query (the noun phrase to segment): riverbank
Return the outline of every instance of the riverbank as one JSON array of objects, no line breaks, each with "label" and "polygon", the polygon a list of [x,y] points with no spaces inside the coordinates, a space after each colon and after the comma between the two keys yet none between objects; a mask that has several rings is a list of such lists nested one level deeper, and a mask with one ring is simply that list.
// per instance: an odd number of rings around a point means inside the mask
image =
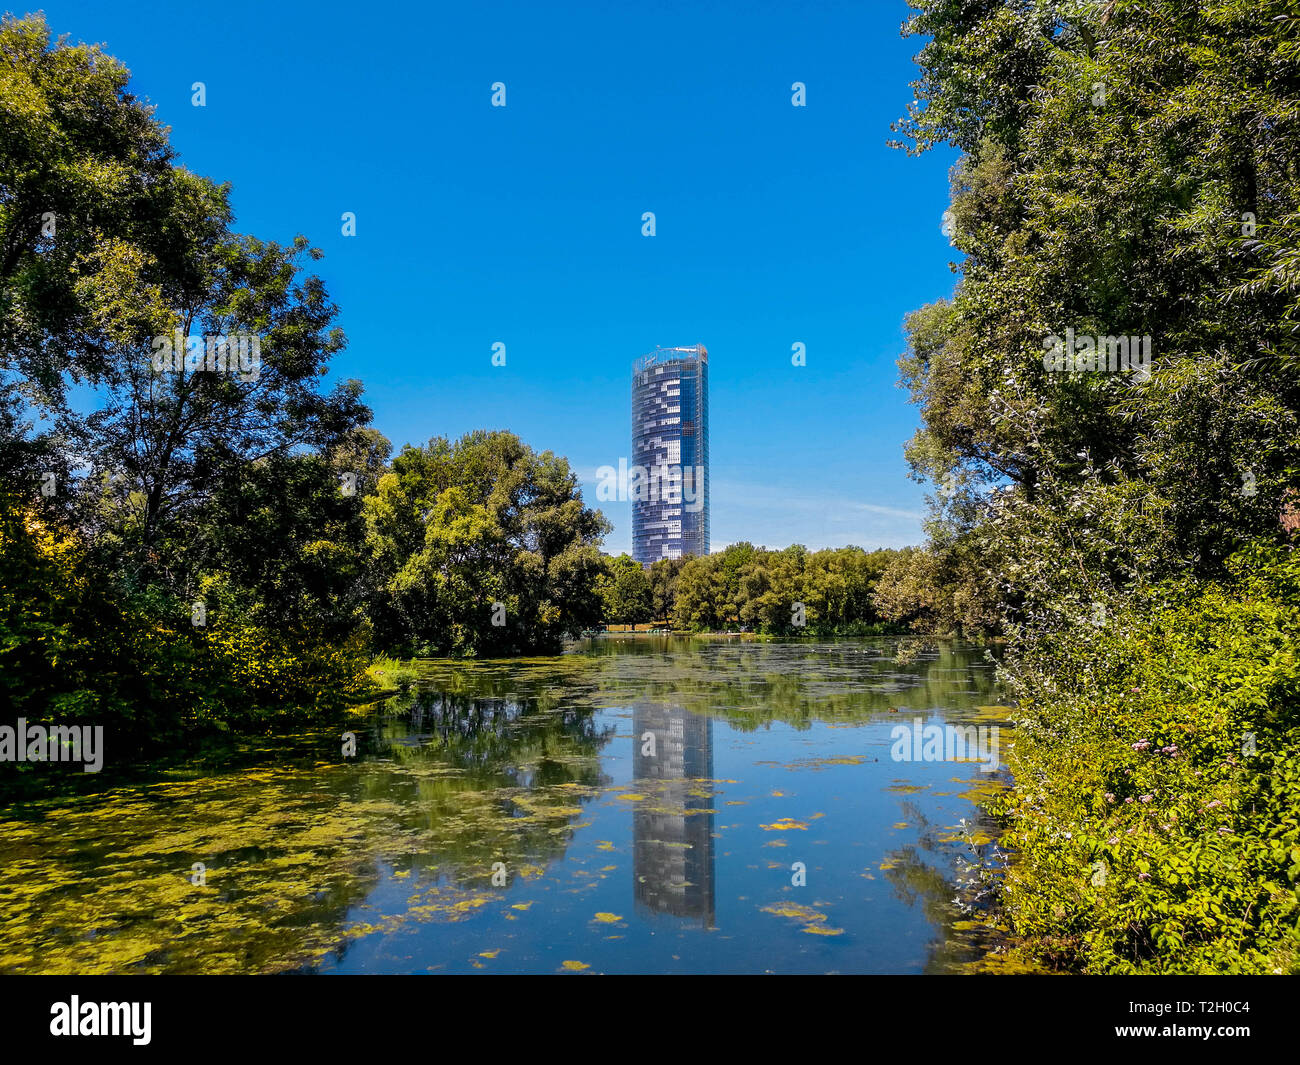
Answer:
[{"label": "riverbank", "polygon": [[1232,579],[1221,583],[1168,585],[1150,590],[1085,640],[1063,638],[1010,661],[1009,675],[1018,678],[1017,740],[1009,758],[1018,787],[991,805],[1004,819],[1014,857],[1001,900],[1022,955],[1061,971],[1145,974],[1295,973],[1300,965],[1300,724],[1294,695],[1300,688],[1300,561],[1291,552],[1246,554],[1234,561]]}]

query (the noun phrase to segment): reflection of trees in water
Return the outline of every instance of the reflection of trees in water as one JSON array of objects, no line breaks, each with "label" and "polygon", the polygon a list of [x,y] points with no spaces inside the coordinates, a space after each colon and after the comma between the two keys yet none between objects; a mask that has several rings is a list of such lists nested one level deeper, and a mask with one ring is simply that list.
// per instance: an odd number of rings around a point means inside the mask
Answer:
[{"label": "reflection of trees in water", "polygon": [[607,638],[591,642],[590,658],[603,664],[596,675],[601,689],[595,698],[604,704],[626,704],[641,699],[667,703],[703,713],[723,714],[733,726],[747,731],[774,720],[804,728],[819,720],[864,720],[892,708],[921,711],[937,709],[956,711],[995,701],[994,670],[984,657],[984,648],[952,641],[844,640],[829,642],[657,638],[619,640]]},{"label": "reflection of trees in water", "polygon": [[594,708],[569,702],[562,708],[540,706],[537,699],[491,697],[416,690],[390,701],[388,712],[373,719],[371,729],[372,750],[391,758],[432,757],[460,769],[483,775],[488,780],[505,776],[520,786],[559,784],[581,779],[571,769],[577,762],[590,763],[587,783],[596,784],[595,760],[599,750],[613,733],[612,727],[598,727],[593,719]]},{"label": "reflection of trees in water", "polygon": [[[398,875],[411,872],[415,906],[456,920],[457,907],[503,890],[491,883],[494,863],[504,863],[507,886],[518,878],[538,876],[548,863],[563,857],[584,803],[596,795],[604,781],[600,772],[599,752],[615,732],[613,726],[597,726],[592,705],[538,690],[536,685],[509,683],[509,675],[476,677],[460,672],[451,692],[417,686],[393,699],[367,723],[366,759],[350,779],[348,799],[393,807],[389,820],[376,818],[373,830],[390,832],[403,843],[384,857]],[[340,927],[358,896],[355,890],[335,904]],[[383,876],[379,864],[368,866],[362,881],[371,890]]]},{"label": "reflection of trees in water", "polygon": [[566,654],[554,657],[495,660],[450,660],[420,661],[415,666],[419,678],[413,689],[482,698],[517,699],[531,702],[537,710],[548,711],[563,703],[581,702],[590,706],[589,696],[594,690],[594,668],[600,662],[591,655]]},{"label": "reflection of trees in water", "polygon": [[[969,920],[986,908],[993,891],[989,875],[1001,870],[995,840],[999,830],[995,821],[980,809],[967,819],[965,829],[934,825],[915,802],[903,800],[901,805],[908,822],[917,830],[917,841],[890,852],[885,874],[898,898],[913,908],[918,902],[927,921],[939,931],[927,947],[926,972],[953,972],[983,956],[993,944],[994,936],[981,920]],[[987,838],[989,842],[971,842]]]},{"label": "reflection of trees in water", "polygon": [[[361,763],[351,785],[356,800],[394,805],[395,830],[407,841],[390,859],[396,873],[412,873],[411,889],[426,892],[417,902],[450,908],[462,901],[502,890],[491,883],[494,863],[505,863],[507,883],[541,874],[547,864],[562,857],[583,807],[606,781],[600,773],[599,752],[614,734],[614,726],[599,726],[594,718],[590,661],[576,655],[557,659],[472,663],[423,663],[418,682],[385,703],[365,724]],[[377,883],[381,872],[376,866],[370,883]]]},{"label": "reflection of trees in water", "polygon": [[457,692],[430,690],[421,685],[394,699],[369,724],[367,755],[358,783],[368,799],[401,799],[401,823],[414,831],[418,842],[402,857],[398,870],[413,869],[459,885],[490,886],[494,862],[505,863],[507,881],[535,872],[563,854],[583,807],[605,782],[600,772],[599,751],[614,733],[614,726],[598,726],[592,706],[571,698],[481,695],[480,691],[529,690],[529,685],[506,685],[497,677],[472,678],[463,675]]},{"label": "reflection of trees in water", "polygon": [[[954,721],[964,708],[993,702],[992,674],[978,649],[946,642],[908,647],[897,662],[898,642],[777,643],[645,640],[585,655],[510,663],[437,663],[372,722],[366,750],[392,762],[368,761],[357,782],[364,796],[401,804],[401,821],[418,839],[396,861],[398,869],[471,891],[489,891],[492,862],[503,861],[511,880],[562,856],[582,807],[603,786],[598,755],[614,730],[594,722],[596,708],[630,705],[633,713],[634,787],[647,797],[633,806],[635,896],[639,909],[713,925],[715,898],[712,799],[712,714],[723,713],[741,729],[776,719],[803,726],[819,719],[853,720],[876,717],[889,706],[920,711],[941,708]],[[950,869],[964,844],[941,838],[950,832],[928,823],[915,804],[907,803],[908,818],[921,829],[918,842],[897,852],[887,878],[909,905],[917,905],[940,932],[929,948],[929,969],[953,968],[980,953],[971,933],[953,928],[967,916],[958,900]],[[642,737],[654,734],[658,759],[642,755]]]},{"label": "reflection of trees in water", "polygon": [[[362,904],[391,869],[416,873],[408,882],[431,919],[459,919],[458,905],[500,892],[490,886],[492,862],[505,861],[508,877],[530,876],[563,853],[582,808],[601,782],[597,755],[613,729],[596,727],[589,692],[590,663],[574,656],[536,668],[528,662],[444,670],[441,692],[411,688],[377,714],[294,736],[246,739],[188,761],[193,779],[162,778],[141,786],[108,788],[78,803],[48,806],[38,840],[21,821],[10,820],[0,852],[0,922],[22,911],[24,933],[0,948],[0,970],[23,972],[268,972],[311,967],[346,950]],[[340,731],[356,732],[362,758],[340,764]],[[191,885],[188,872],[195,861],[207,866],[207,884]]]},{"label": "reflection of trees in water", "polygon": [[647,911],[695,920],[710,928],[715,922],[714,815],[712,811],[712,719],[674,706],[641,701],[633,705],[634,780],[649,793],[647,800],[636,804],[633,814],[634,860],[634,894],[637,904]]}]

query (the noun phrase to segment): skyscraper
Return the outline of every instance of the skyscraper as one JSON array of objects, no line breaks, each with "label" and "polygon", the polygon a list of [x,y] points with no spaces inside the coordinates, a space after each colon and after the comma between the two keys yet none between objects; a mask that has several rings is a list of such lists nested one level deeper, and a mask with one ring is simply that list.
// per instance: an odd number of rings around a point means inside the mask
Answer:
[{"label": "skyscraper", "polygon": [[644,566],[662,558],[709,554],[708,457],[708,352],[702,344],[694,347],[657,348],[634,363],[632,397],[632,459],[628,488],[632,511],[633,558]]}]

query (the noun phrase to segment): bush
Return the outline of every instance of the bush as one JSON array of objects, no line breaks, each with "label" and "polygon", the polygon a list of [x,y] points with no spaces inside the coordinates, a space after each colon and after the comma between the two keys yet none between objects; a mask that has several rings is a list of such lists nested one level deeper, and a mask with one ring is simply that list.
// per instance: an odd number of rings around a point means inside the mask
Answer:
[{"label": "bush", "polygon": [[1232,558],[1229,581],[1201,586],[1182,580],[1155,587],[1097,627],[1062,630],[1060,642],[1023,655],[1010,670],[1022,701],[1011,764],[1017,786],[997,807],[1009,820],[1007,840],[1018,853],[1003,890],[1007,917],[1029,951],[1061,968],[1100,973],[1271,973],[1300,971],[1300,667],[1300,556],[1279,548],[1254,547]]},{"label": "bush", "polygon": [[[290,627],[272,628],[225,606],[228,601],[217,593],[205,627],[191,625],[189,605],[157,591],[129,594],[89,564],[81,538],[18,501],[0,497],[0,709],[33,723],[101,725],[115,763],[206,730],[294,722],[341,708],[373,686],[364,673],[368,657],[368,632],[363,626],[344,639],[328,642]],[[5,770],[30,771],[31,767],[5,765]]]}]

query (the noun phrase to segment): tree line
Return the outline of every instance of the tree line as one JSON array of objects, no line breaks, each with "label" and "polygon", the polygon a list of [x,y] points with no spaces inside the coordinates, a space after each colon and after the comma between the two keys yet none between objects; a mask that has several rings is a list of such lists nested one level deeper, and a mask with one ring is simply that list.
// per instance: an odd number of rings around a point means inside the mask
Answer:
[{"label": "tree line", "polygon": [[[946,228],[961,259],[954,293],[911,313],[900,378],[921,411],[922,425],[905,452],[916,476],[936,486],[926,544],[883,581],[883,597],[931,616],[936,627],[1002,632],[1011,646],[1002,674],[1018,705],[1014,789],[1000,807],[1015,856],[995,916],[1038,963],[1089,972],[1296,972],[1300,953],[1300,730],[1295,498],[1300,487],[1300,18],[1290,0],[1106,0],[915,0],[904,32],[922,39],[914,102],[896,130],[909,153],[945,144],[958,149]],[[1110,357],[1119,337],[1142,337],[1142,365]]]},{"label": "tree line", "polygon": [[857,547],[811,551],[801,545],[771,551],[743,541],[707,556],[657,560],[645,570],[626,554],[607,561],[607,571],[598,583],[606,621],[627,624],[666,620],[674,629],[689,631],[741,630],[776,635],[862,635],[898,629],[899,616],[920,623],[920,612],[888,617],[877,605],[876,592],[879,581],[899,552],[885,548],[869,552]]}]

